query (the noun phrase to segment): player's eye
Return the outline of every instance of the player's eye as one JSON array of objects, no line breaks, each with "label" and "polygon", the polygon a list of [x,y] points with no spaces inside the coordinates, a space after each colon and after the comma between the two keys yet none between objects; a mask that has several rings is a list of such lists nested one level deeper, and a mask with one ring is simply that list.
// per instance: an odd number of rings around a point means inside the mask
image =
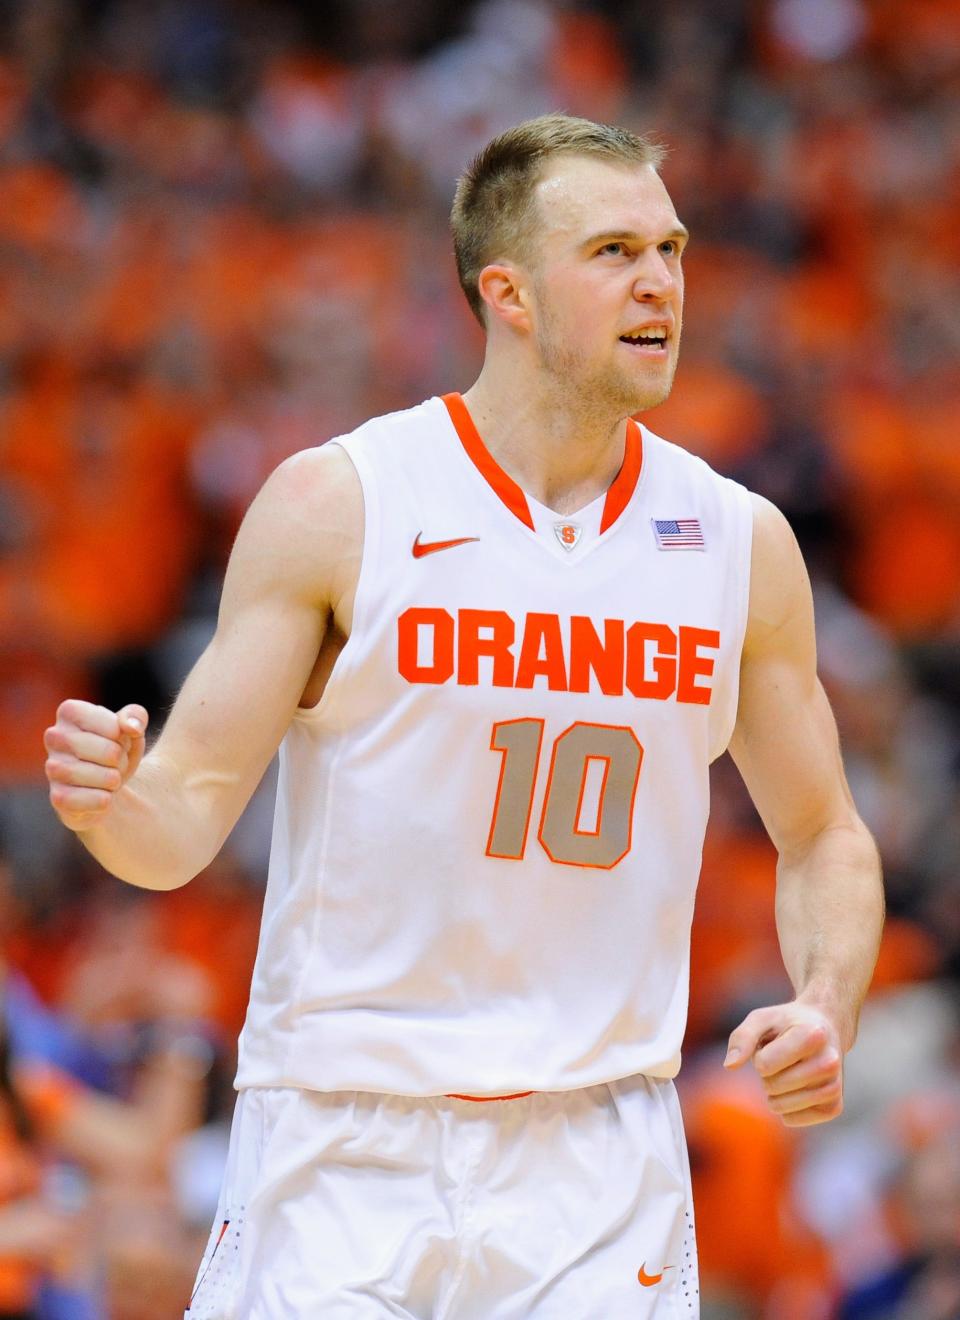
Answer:
[{"label": "player's eye", "polygon": [[665,255],[671,256],[679,253],[679,244],[674,240],[665,240],[659,244],[659,250]]},{"label": "player's eye", "polygon": [[625,247],[623,243],[618,241],[613,241],[603,245],[599,252],[601,254],[609,254],[618,255],[625,252]]}]

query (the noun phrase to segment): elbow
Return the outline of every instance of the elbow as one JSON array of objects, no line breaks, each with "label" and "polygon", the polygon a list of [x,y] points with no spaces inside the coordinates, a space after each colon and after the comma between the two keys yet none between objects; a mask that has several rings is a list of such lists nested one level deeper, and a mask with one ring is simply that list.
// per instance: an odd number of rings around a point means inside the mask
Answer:
[{"label": "elbow", "polygon": [[214,860],[219,850],[220,844],[219,839],[215,846],[208,843],[202,848],[184,849],[151,855],[146,851],[138,856],[117,861],[108,857],[97,857],[101,864],[112,874],[125,883],[141,889],[163,892],[182,888],[207,868]]},{"label": "elbow", "polygon": [[172,868],[163,868],[151,870],[138,866],[123,869],[106,866],[107,870],[124,883],[143,890],[162,892],[171,891],[185,886],[202,870],[203,866],[184,871]]},{"label": "elbow", "polygon": [[774,840],[781,866],[788,869],[801,865],[809,858],[827,848],[831,853],[836,850],[863,866],[870,867],[875,865],[879,872],[880,856],[875,839],[861,817],[852,808],[849,813],[825,821],[821,820],[805,822],[802,827]]}]

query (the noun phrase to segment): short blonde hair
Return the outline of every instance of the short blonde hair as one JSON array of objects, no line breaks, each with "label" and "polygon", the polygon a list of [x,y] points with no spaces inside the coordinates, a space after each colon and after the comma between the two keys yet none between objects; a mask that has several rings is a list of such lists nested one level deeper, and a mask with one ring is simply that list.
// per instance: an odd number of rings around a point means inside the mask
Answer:
[{"label": "short blonde hair", "polygon": [[476,157],[458,181],[451,213],[451,226],[459,280],[473,313],[484,327],[484,304],[478,289],[478,278],[484,267],[500,257],[522,257],[529,236],[534,189],[548,160],[563,154],[588,156],[623,165],[660,167],[666,153],[663,147],[651,138],[635,134],[625,129],[555,112],[520,123],[492,140]]}]

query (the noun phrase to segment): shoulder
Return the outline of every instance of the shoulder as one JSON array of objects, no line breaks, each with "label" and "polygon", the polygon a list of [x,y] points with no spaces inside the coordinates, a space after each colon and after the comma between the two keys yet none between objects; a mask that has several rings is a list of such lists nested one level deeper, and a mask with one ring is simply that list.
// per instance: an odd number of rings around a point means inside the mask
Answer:
[{"label": "shoulder", "polygon": [[364,509],[361,487],[354,467],[342,447],[329,443],[297,453],[280,464],[266,480],[246,513],[233,548],[224,589],[225,602],[273,598],[326,606],[342,593],[341,577],[345,583],[362,552]]},{"label": "shoulder", "polygon": [[401,469],[409,460],[412,445],[430,442],[449,419],[441,398],[432,398],[414,407],[372,418],[348,434],[335,436],[320,446],[297,453],[279,466],[260,492],[268,501],[304,525],[315,541],[335,542],[334,548],[341,556],[358,549],[363,532],[365,496],[372,497],[370,473],[378,472],[389,481],[392,474],[389,460],[393,457]]},{"label": "shoulder", "polygon": [[754,553],[765,562],[776,560],[782,563],[792,560],[799,555],[799,547],[789,522],[780,509],[765,497],[753,491],[748,491],[752,512]]},{"label": "shoulder", "polygon": [[706,460],[686,449],[681,445],[663,437],[641,424],[641,431],[644,449],[644,462],[648,461],[662,473],[668,474],[677,481],[721,494],[729,494],[736,489],[746,495],[746,490],[737,482],[715,470]]},{"label": "shoulder", "polygon": [[362,533],[363,504],[361,487],[353,464],[344,449],[336,443],[328,442],[322,446],[297,453],[280,464],[266,481],[250,508],[246,519],[278,549],[289,548],[321,547],[326,542],[354,538]]},{"label": "shoulder", "polygon": [[413,407],[369,419],[350,433],[335,436],[318,446],[298,452],[280,464],[260,491],[270,501],[282,504],[306,505],[308,516],[326,509],[334,512],[342,500],[355,504],[362,501],[362,488],[357,472],[358,458],[386,447],[393,448],[393,444],[430,434],[443,424],[448,416],[441,399],[432,398]]},{"label": "shoulder", "polygon": [[700,519],[712,552],[723,552],[732,570],[742,580],[739,590],[742,595],[749,568],[753,530],[753,512],[750,492],[739,482],[718,472],[699,456],[643,427],[646,500],[658,510],[656,517]]},{"label": "shoulder", "polygon": [[787,639],[795,628],[812,633],[812,599],[809,578],[797,540],[786,517],[771,501],[754,492],[748,492],[752,511],[753,533],[748,623],[744,646],[745,653],[761,649],[779,635]]},{"label": "shoulder", "polygon": [[291,516],[311,518],[318,512],[333,511],[341,500],[360,496],[360,489],[354,466],[344,448],[333,440],[322,445],[296,453],[279,464],[264,484],[257,498],[260,502],[279,509]]},{"label": "shoulder", "polygon": [[429,444],[437,438],[447,434],[450,426],[449,414],[442,398],[434,396],[414,406],[372,418],[348,434],[336,437],[331,443],[348,454],[354,462],[365,460],[375,462],[392,453],[403,452],[418,444]]},{"label": "shoulder", "polygon": [[796,539],[785,516],[772,502],[733,479],[718,472],[701,457],[641,426],[645,453],[660,470],[721,497],[734,493],[748,517],[752,529],[751,554],[751,583],[762,588],[769,577],[774,582],[780,570],[803,567]]}]

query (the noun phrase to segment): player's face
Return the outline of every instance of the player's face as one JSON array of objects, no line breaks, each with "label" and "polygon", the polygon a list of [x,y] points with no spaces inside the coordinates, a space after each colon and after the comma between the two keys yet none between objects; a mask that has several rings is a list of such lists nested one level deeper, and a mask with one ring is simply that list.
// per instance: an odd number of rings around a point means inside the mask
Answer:
[{"label": "player's face", "polygon": [[542,367],[560,387],[587,405],[614,406],[624,414],[644,411],[663,401],[670,392],[678,356],[683,302],[682,252],[687,238],[664,185],[652,166],[616,166],[592,158],[567,156],[554,161],[536,187],[536,226],[531,244],[536,342]]}]

